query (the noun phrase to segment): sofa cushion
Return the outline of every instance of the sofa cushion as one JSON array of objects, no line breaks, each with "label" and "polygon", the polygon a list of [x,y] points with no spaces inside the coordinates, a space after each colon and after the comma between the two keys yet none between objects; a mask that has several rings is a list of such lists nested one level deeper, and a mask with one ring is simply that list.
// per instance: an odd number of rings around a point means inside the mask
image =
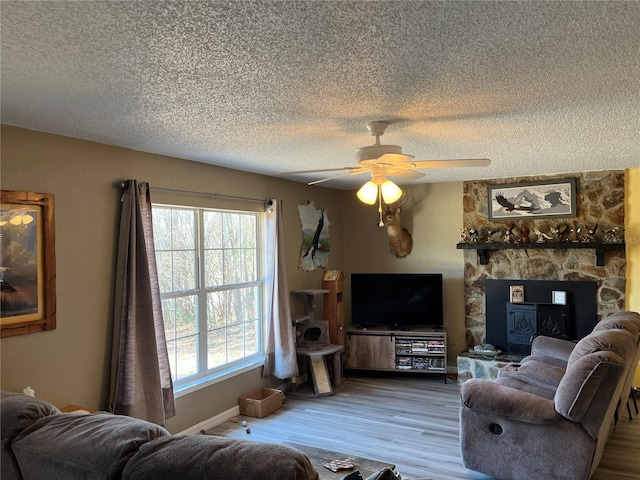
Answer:
[{"label": "sofa cushion", "polygon": [[293,448],[278,444],[264,443],[221,437],[199,435],[197,436],[175,436],[157,439],[142,446],[128,463],[123,474],[123,480],[201,480],[207,478],[254,480],[318,480],[318,474],[305,454]]},{"label": "sofa cushion", "polygon": [[509,376],[500,377],[495,380],[495,383],[508,387],[526,392],[531,393],[549,400],[554,400],[555,391],[526,382],[524,378],[521,378]]},{"label": "sofa cushion", "polygon": [[551,356],[534,354],[535,355],[530,355],[524,358],[520,362],[520,364],[524,364],[533,361],[545,363],[545,364],[562,368],[566,368],[567,364],[567,359],[564,359]]},{"label": "sofa cushion", "polygon": [[577,342],[542,335],[534,338],[532,341],[531,349],[532,355],[525,357],[524,361],[530,358],[538,359],[543,358],[545,362],[558,366],[565,367],[571,353]]},{"label": "sofa cushion", "polygon": [[53,405],[43,400],[19,393],[15,393],[2,390],[0,393],[0,413],[1,417],[0,424],[0,432],[2,444],[1,456],[2,474],[2,480],[12,480],[21,478],[16,460],[11,449],[11,443],[19,433],[33,424],[40,418],[59,413],[61,412]]},{"label": "sofa cushion", "polygon": [[13,450],[19,464],[24,480],[51,479],[73,479],[96,480],[120,478],[126,462],[134,455],[140,446],[158,437],[170,435],[168,431],[157,425],[129,417],[106,413],[90,414],[76,414],[72,413],[51,416],[40,419],[16,437],[13,443]]},{"label": "sofa cushion", "polygon": [[511,371],[507,370],[500,370],[499,377],[510,377],[543,389],[548,390],[552,398],[558,385],[565,374],[566,369],[561,367],[555,366],[545,362],[534,359],[532,359],[525,363],[522,363],[520,367],[516,370]]},{"label": "sofa cushion", "polygon": [[8,446],[18,434],[38,420],[40,418],[60,413],[59,409],[53,405],[43,400],[19,393],[8,392],[3,390],[0,394],[1,409],[0,410],[1,419],[0,432],[3,446]]}]

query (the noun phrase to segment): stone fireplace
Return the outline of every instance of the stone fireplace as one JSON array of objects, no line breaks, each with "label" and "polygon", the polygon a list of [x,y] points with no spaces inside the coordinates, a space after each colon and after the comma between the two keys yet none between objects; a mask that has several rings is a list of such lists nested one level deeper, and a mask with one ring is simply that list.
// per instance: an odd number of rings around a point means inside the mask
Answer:
[{"label": "stone fireplace", "polygon": [[[484,294],[487,280],[507,281],[511,285],[525,285],[525,302],[551,302],[551,290],[540,297],[530,297],[534,290],[526,287],[528,281],[545,281],[556,284],[552,290],[571,291],[571,282],[589,283],[588,291],[593,293],[594,310],[585,317],[583,312],[578,312],[571,306],[572,318],[587,318],[584,324],[572,326],[571,337],[580,338],[588,333],[598,320],[613,312],[625,309],[626,265],[624,249],[607,251],[603,267],[597,265],[596,252],[592,249],[550,249],[508,249],[491,251],[486,264],[482,266],[475,250],[464,250],[465,270],[465,322],[468,348],[485,343],[495,343],[506,348],[506,326],[503,339],[496,340],[487,319],[490,307]],[[585,172],[554,176],[539,176],[463,182],[464,229],[491,230],[503,228],[505,224],[488,220],[487,185],[508,184],[528,181],[549,180],[571,177],[576,179],[576,199],[577,217],[573,219],[537,219],[516,222],[516,229],[526,225],[531,231],[535,229],[545,231],[563,221],[576,220],[580,226],[599,224],[594,241],[601,242],[603,233],[616,227],[624,230],[624,171]],[[504,299],[499,307],[505,322],[509,288],[507,287]]]}]

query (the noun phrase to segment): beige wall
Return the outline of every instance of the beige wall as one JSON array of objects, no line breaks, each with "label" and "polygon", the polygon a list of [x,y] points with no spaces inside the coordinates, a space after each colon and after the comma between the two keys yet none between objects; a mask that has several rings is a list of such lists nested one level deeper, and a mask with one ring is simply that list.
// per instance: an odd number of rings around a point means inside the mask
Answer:
[{"label": "beige wall", "polygon": [[640,312],[640,168],[635,168],[626,170],[626,174],[625,183],[626,187],[625,196],[625,227],[627,270],[626,299],[626,309]]},{"label": "beige wall", "polygon": [[[153,186],[261,198],[283,198],[286,230],[286,243],[291,252],[287,261],[290,289],[317,288],[321,285],[321,271],[306,273],[296,268],[301,237],[297,205],[313,199],[318,208],[328,207],[332,224],[330,230],[332,249],[330,263],[333,268],[343,268],[342,204],[347,192],[311,187],[281,179],[251,174],[79,140],[2,126],[1,189],[50,193],[55,195],[57,280],[57,330],[1,339],[1,387],[18,392],[28,385],[34,388],[37,395],[59,406],[78,404],[94,409],[107,408],[115,245],[119,192],[113,185],[115,181],[132,178],[147,181]],[[263,384],[260,368],[178,399],[177,405],[178,415],[168,422],[170,431],[180,431],[237,405],[237,397]]]},{"label": "beige wall", "polygon": [[[640,312],[640,168],[635,168],[626,170],[625,221],[626,253],[627,259],[626,309],[634,311]],[[633,385],[640,388],[640,364],[636,371]]]}]

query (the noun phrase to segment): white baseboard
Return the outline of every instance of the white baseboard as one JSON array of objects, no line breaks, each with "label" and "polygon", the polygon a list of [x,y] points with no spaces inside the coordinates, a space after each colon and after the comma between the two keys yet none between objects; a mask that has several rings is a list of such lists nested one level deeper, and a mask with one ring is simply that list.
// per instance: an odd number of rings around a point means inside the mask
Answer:
[{"label": "white baseboard", "polygon": [[[195,425],[184,430],[178,433],[178,435],[191,435],[200,434],[203,430],[207,430],[215,427],[223,423],[232,417],[235,417],[239,415],[239,406],[235,406],[230,409]],[[291,388],[291,383],[288,381],[273,388],[279,389],[285,392]]]},{"label": "white baseboard", "polygon": [[179,433],[179,435],[191,435],[200,434],[202,430],[207,430],[211,428],[215,427],[223,423],[229,419],[229,418],[234,417],[239,415],[239,406],[235,406],[230,409],[195,425]]}]

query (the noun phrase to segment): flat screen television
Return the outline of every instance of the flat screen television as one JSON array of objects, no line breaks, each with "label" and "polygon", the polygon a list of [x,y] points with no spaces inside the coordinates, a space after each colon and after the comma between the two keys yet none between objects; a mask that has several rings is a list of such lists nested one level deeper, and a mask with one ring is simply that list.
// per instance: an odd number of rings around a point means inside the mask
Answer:
[{"label": "flat screen television", "polygon": [[429,273],[418,274],[406,273],[352,273],[351,278],[351,296],[352,324],[361,327],[386,327],[390,329],[406,330],[412,328],[429,327],[437,329],[444,327],[443,288],[443,279],[442,274]]}]

